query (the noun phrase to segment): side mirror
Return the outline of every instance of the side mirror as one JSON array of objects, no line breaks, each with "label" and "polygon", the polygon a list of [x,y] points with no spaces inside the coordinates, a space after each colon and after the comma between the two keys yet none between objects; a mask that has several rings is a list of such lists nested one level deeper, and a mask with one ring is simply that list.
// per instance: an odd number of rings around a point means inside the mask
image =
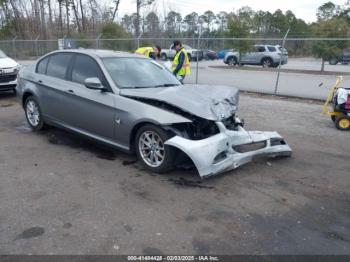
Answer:
[{"label": "side mirror", "polygon": [[108,90],[104,87],[99,79],[95,77],[91,77],[93,78],[89,78],[85,79],[84,83],[87,88],[94,90],[99,90],[103,92],[103,91],[107,91]]}]

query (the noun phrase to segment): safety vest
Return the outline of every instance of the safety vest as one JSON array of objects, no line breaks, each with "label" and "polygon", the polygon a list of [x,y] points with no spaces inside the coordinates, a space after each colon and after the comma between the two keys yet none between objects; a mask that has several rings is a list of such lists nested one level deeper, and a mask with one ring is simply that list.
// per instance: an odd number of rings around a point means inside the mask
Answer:
[{"label": "safety vest", "polygon": [[154,51],[153,47],[140,47],[142,48],[138,48],[135,52],[137,54],[143,55],[147,57],[149,57],[150,53],[154,52]]},{"label": "safety vest", "polygon": [[177,76],[190,75],[190,63],[187,52],[186,52],[183,47],[175,56],[173,61],[172,68],[173,72],[176,70],[177,66],[179,63],[179,58],[181,53],[184,53],[185,57],[185,59],[182,68],[178,71]]}]

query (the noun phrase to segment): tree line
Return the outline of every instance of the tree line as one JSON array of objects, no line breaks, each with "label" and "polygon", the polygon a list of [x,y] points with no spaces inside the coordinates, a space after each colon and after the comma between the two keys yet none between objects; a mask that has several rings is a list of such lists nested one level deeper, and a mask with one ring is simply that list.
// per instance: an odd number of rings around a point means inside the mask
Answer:
[{"label": "tree line", "polygon": [[[247,6],[229,12],[223,11],[216,13],[209,10],[201,14],[193,12],[183,16],[178,12],[171,10],[167,12],[159,12],[156,0],[133,0],[135,13],[126,14],[122,17],[118,17],[120,2],[126,0],[106,0],[102,2],[95,0],[0,0],[0,39],[37,39],[46,40],[68,37],[77,39],[77,46],[89,48],[97,45],[85,40],[100,37],[106,39],[131,38],[135,39],[139,37],[151,39],[156,38],[195,38],[199,36],[210,39],[223,38],[245,38],[246,40],[233,40],[201,42],[201,48],[215,49],[228,48],[234,48],[242,53],[249,51],[254,43],[254,38],[282,37],[289,29],[289,38],[350,38],[350,1],[341,5],[337,5],[332,2],[326,2],[318,8],[316,14],[318,20],[310,24],[298,17],[290,10],[284,12],[278,9],[274,12],[255,10]],[[299,56],[311,55],[322,58],[322,71],[324,67],[324,62],[339,55],[346,48],[350,46],[349,41],[341,40],[329,40],[327,41],[287,41],[286,46],[291,56]],[[107,41],[99,47],[118,50],[133,51],[138,45],[134,42]],[[147,40],[140,43],[144,45],[156,44],[151,40]],[[165,48],[169,45],[169,41],[158,43]],[[40,47],[47,49],[46,43]],[[274,44],[272,40],[267,44]]]},{"label": "tree line", "polygon": [[247,6],[230,12],[222,11],[216,14],[209,10],[201,14],[195,12],[182,16],[179,12],[171,11],[162,16],[158,10],[154,0],[135,0],[135,13],[125,15],[118,19],[119,5],[121,0],[112,0],[101,2],[94,0],[0,0],[0,39],[10,39],[14,37],[21,39],[56,39],[64,36],[80,38],[95,38],[102,33],[105,36],[118,38],[123,37],[136,37],[140,36],[152,38],[165,37],[169,38],[184,37],[196,37],[199,33],[203,37],[213,38],[222,37],[279,37],[284,35],[286,31],[290,28],[290,37],[303,37],[318,36],[324,33],[317,29],[324,21],[335,19],[344,22],[349,28],[350,22],[350,4],[338,5],[328,2],[319,7],[317,13],[317,22],[308,23],[298,17],[291,11],[284,12],[277,10],[273,13],[260,10],[256,11]]}]

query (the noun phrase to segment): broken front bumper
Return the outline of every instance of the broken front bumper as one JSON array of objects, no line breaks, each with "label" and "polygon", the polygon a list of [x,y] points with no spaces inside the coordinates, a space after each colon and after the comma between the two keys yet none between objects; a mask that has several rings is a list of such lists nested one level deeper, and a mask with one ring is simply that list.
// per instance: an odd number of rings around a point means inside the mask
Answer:
[{"label": "broken front bumper", "polygon": [[178,136],[176,136],[166,141],[165,144],[173,146],[179,149],[188,155],[192,160],[202,178],[210,176],[234,169],[251,161],[252,161],[253,157],[263,155],[271,157],[282,156],[292,156],[292,150],[280,135],[276,132],[245,131],[241,126],[238,131],[234,131],[228,130],[221,122],[217,122],[220,132],[220,133],[206,139],[194,141]]}]

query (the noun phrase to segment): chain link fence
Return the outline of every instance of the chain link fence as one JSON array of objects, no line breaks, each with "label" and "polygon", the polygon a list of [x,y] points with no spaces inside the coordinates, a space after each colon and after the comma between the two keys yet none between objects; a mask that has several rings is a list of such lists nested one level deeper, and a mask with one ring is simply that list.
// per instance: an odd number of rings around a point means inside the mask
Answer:
[{"label": "chain link fence", "polygon": [[[134,39],[130,38],[126,39],[103,39],[99,38],[93,39],[66,39],[72,42],[75,48],[95,48],[108,49],[131,52],[139,46],[148,46],[156,44],[160,45],[163,48],[169,48],[174,39],[170,38],[160,38],[154,39],[150,38]],[[58,49],[58,40],[21,40],[16,38],[12,40],[0,40],[0,49],[12,57],[15,57],[21,59],[35,58],[51,51]],[[229,49],[239,45],[243,42],[245,43],[264,45],[281,45],[284,39],[280,38],[234,38],[200,38],[198,42],[198,38],[177,38],[183,43],[195,48],[216,50]],[[320,44],[330,42],[341,47],[345,45],[349,46],[350,38],[336,39],[305,38],[301,39],[286,39],[286,46],[290,56],[313,56],[313,46],[318,43]]]},{"label": "chain link fence", "polygon": [[[287,38],[284,47],[288,55],[288,62],[279,67],[278,60],[272,62],[271,67],[262,68],[264,55],[258,52],[257,46],[267,45],[272,46],[282,46],[284,42],[282,38],[178,38],[182,43],[194,49],[201,50],[203,57],[200,62],[195,61],[191,62],[192,74],[186,79],[186,83],[222,84],[236,86],[242,90],[275,94],[279,94],[321,99],[325,96],[327,89],[320,87],[324,84],[330,86],[336,75],[344,75],[346,80],[350,74],[350,38],[327,39],[317,38]],[[108,49],[129,52],[133,52],[140,46],[149,46],[160,45],[165,52],[172,45],[174,38],[148,38],[104,39],[99,37],[95,39],[67,39],[61,40],[61,47],[58,40],[24,40],[16,39],[0,41],[0,49],[9,56],[20,61],[27,60],[32,61],[50,52],[64,47],[75,48]],[[241,63],[231,66],[224,63],[223,58],[228,51],[234,51],[239,49],[245,50]],[[321,56],[326,58],[323,64]],[[282,56],[283,52],[277,52]]]},{"label": "chain link fence", "polygon": [[[104,49],[132,52],[136,50],[139,46],[148,46],[159,45],[164,49],[169,49],[174,39],[170,38],[146,38],[136,39],[132,38],[120,39],[105,39],[101,38],[91,39],[72,39],[66,38],[66,41],[70,43],[70,48],[81,48]],[[341,56],[343,50],[350,49],[350,38],[329,39],[315,38],[296,38],[292,39],[286,39],[285,46],[288,52],[290,58],[296,58],[315,57],[316,51],[315,49],[320,48],[327,49],[327,47],[335,49],[334,57]],[[240,47],[259,45],[282,45],[284,39],[280,38],[191,38],[177,38],[184,44],[197,49],[219,51],[229,49],[236,49]],[[0,40],[0,50],[4,51],[8,56],[20,60],[34,60],[43,55],[49,52],[59,49],[59,40],[22,40],[15,38],[11,40]]]}]

